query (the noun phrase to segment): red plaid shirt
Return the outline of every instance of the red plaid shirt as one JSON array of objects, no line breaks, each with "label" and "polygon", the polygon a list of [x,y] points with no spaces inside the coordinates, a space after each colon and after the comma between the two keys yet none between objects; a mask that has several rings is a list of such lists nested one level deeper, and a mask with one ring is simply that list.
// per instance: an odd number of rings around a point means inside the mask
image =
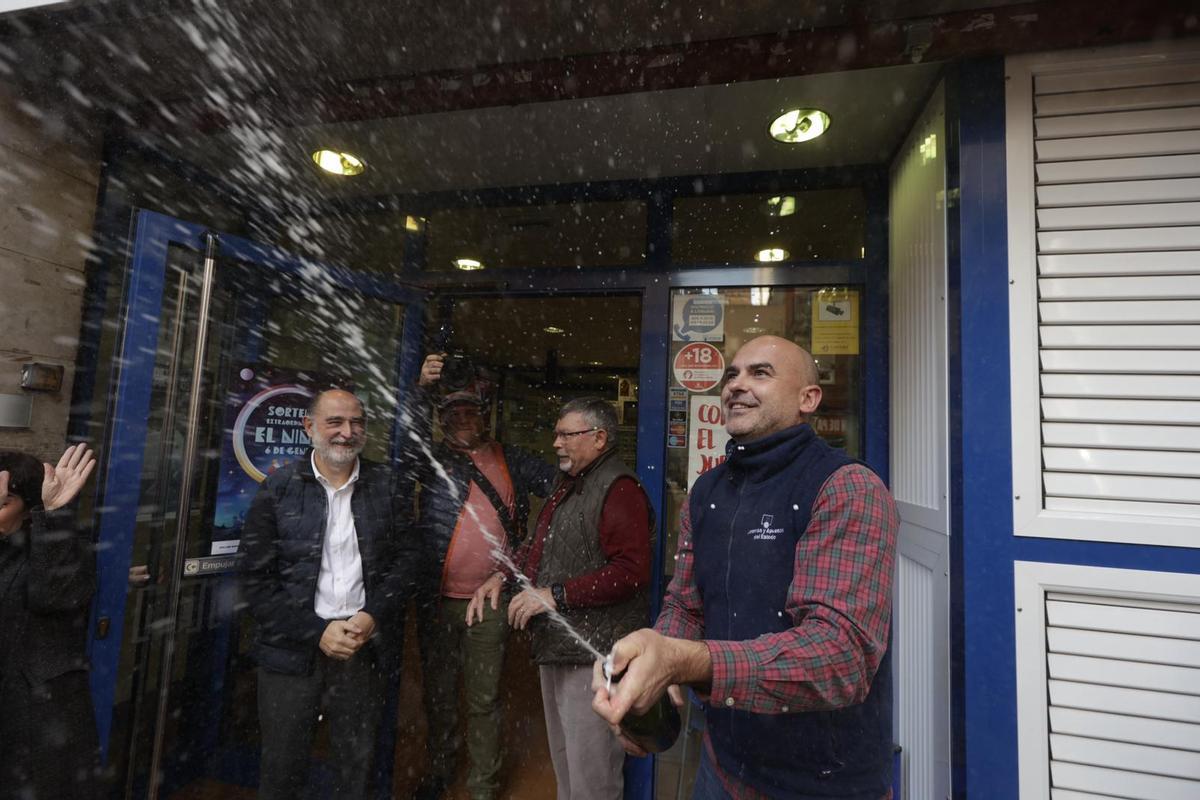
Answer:
[{"label": "red plaid shirt", "polygon": [[[888,644],[895,551],[899,517],[891,494],[873,472],[854,463],[837,470],[823,485],[813,507],[810,523],[796,545],[793,577],[785,610],[795,623],[791,629],[744,641],[705,641],[712,661],[713,677],[708,699],[757,713],[783,713],[831,709],[863,702]],[[655,629],[663,635],[692,640],[704,640],[703,604],[695,583],[691,529],[687,504],[683,508],[675,569]],[[725,774],[713,758],[713,764],[727,791],[736,800],[758,800],[767,796]],[[712,758],[711,742],[704,742]]]}]

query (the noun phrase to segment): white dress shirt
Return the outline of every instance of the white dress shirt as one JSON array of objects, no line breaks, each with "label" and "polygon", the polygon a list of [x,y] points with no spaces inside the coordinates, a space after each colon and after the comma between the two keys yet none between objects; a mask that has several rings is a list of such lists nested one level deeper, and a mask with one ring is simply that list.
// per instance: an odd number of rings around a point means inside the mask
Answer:
[{"label": "white dress shirt", "polygon": [[325,489],[328,509],[322,548],[322,556],[314,607],[316,614],[326,620],[349,618],[362,609],[365,604],[365,593],[361,557],[351,505],[354,486],[359,476],[359,465],[357,459],[351,475],[344,485],[335,489],[318,468],[314,456],[310,456],[315,477]]}]

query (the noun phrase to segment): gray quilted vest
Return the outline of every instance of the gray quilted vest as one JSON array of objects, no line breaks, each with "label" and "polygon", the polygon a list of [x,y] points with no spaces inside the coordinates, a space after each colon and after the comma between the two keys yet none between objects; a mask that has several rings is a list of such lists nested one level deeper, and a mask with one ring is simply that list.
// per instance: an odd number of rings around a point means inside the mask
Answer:
[{"label": "gray quilted vest", "polygon": [[[586,471],[556,508],[548,531],[535,582],[537,586],[546,587],[598,569],[607,562],[599,540],[599,524],[604,503],[611,485],[619,478],[627,476],[637,481],[637,477],[611,449]],[[562,614],[578,632],[602,653],[607,653],[618,639],[649,624],[649,592],[647,587],[641,587],[634,596],[620,603],[603,607],[567,609]],[[534,661],[540,665],[559,664],[591,664],[593,656],[546,615],[534,617],[531,627]],[[649,528],[653,537],[655,517],[650,509]]]}]

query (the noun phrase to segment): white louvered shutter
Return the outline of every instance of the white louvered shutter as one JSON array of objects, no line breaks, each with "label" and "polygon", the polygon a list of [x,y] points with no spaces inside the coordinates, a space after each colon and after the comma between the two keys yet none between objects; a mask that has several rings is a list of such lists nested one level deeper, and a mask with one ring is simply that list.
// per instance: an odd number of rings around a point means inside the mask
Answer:
[{"label": "white louvered shutter", "polygon": [[1047,593],[1045,606],[1046,624],[1051,800],[1109,797],[1184,800],[1200,799],[1200,607],[1179,604],[1145,603],[1127,599]]},{"label": "white louvered shutter", "polygon": [[1194,48],[1146,55],[1030,57],[1010,60],[1008,101],[1010,238],[1015,521],[1017,534],[1200,546],[1200,53]]},{"label": "white louvered shutter", "polygon": [[1139,800],[1194,800],[1200,797],[1200,575],[1016,561],[1014,573],[1017,608],[1018,718],[1021,797],[1056,800],[1128,798]]}]

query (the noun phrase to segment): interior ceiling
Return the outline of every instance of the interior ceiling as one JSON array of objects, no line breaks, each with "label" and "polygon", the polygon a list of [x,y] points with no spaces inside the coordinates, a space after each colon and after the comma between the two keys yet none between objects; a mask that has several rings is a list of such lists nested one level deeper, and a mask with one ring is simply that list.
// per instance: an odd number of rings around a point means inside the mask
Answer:
[{"label": "interior ceiling", "polygon": [[[189,137],[174,144],[173,152],[219,175],[228,175],[264,145],[291,162],[302,188],[329,196],[351,196],[777,170],[886,162],[913,121],[939,73],[938,65],[918,65],[704,87],[482,109],[280,130],[268,142],[239,130],[210,137]],[[833,120],[827,135],[800,145],[779,144],[766,133],[770,122],[781,110],[795,106],[825,110]],[[352,178],[329,177],[313,168],[308,154],[321,147],[347,150],[366,159],[368,170]]]}]

